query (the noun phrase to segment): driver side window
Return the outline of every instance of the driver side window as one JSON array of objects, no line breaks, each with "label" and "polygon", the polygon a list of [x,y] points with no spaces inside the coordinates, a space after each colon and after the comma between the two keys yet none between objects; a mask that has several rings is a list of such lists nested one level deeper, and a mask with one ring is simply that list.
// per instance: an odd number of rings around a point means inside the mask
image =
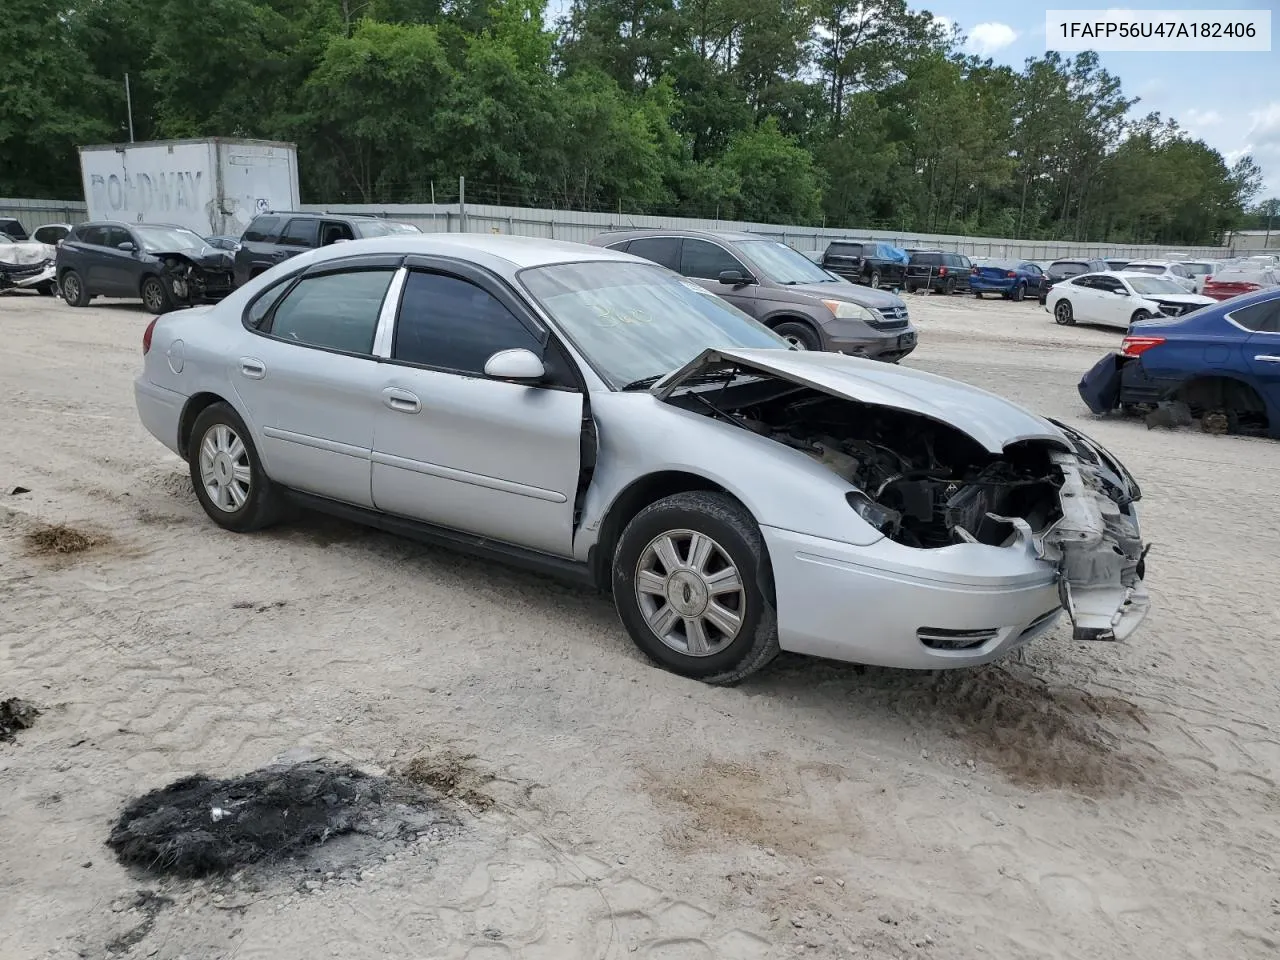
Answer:
[{"label": "driver side window", "polygon": [[686,238],[682,242],[680,265],[680,274],[690,278],[712,280],[717,280],[723,271],[737,271],[745,275],[749,275],[744,266],[725,250],[717,245],[705,240]]},{"label": "driver side window", "polygon": [[407,278],[399,309],[392,351],[392,360],[474,376],[483,376],[485,363],[493,354],[506,349],[523,348],[543,357],[543,342],[493,295],[479,286],[458,277],[414,270]]}]

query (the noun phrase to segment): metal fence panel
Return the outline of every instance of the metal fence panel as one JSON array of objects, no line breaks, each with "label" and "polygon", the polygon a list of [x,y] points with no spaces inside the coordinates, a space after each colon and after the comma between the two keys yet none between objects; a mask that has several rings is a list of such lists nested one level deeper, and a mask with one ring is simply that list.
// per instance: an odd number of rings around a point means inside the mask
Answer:
[{"label": "metal fence panel", "polygon": [[[703,219],[528,208],[450,203],[446,204],[303,204],[302,211],[370,214],[411,223],[428,232],[487,232],[586,242],[606,231],[651,228],[741,231],[780,240],[802,251],[821,250],[834,240],[863,239],[884,241],[900,247],[922,247],[960,253],[973,257],[1013,258],[1044,261],[1073,256],[1148,258],[1216,258],[1264,253],[1261,237],[1234,236],[1232,246],[1197,246],[1191,247],[1021,240],[875,230],[821,228]],[[0,216],[18,218],[29,231],[47,222],[79,223],[87,220],[87,205],[81,201],[0,198]]]},{"label": "metal fence panel", "polygon": [[37,227],[49,223],[80,223],[87,220],[87,205],[82,201],[67,201],[36,199],[20,199],[0,198],[0,217],[18,219],[29,233]]}]

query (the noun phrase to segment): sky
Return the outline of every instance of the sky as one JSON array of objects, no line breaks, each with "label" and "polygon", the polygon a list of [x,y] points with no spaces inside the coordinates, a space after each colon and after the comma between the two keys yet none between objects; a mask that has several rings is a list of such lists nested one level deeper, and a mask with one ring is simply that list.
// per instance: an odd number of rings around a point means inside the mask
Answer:
[{"label": "sky", "polygon": [[1280,35],[1280,0],[1172,0],[1117,3],[1062,0],[1041,0],[1037,4],[1019,0],[921,0],[911,4],[957,24],[968,38],[967,51],[1019,68],[1027,58],[1045,53],[1045,10],[1106,8],[1176,10],[1272,9],[1272,50],[1268,52],[1233,53],[1194,53],[1172,52],[1125,53],[1105,52],[1098,54],[1103,67],[1121,79],[1125,96],[1141,98],[1133,110],[1138,117],[1154,111],[1176,120],[1182,128],[1221,152],[1229,164],[1249,152],[1267,177],[1263,197],[1280,197]]}]

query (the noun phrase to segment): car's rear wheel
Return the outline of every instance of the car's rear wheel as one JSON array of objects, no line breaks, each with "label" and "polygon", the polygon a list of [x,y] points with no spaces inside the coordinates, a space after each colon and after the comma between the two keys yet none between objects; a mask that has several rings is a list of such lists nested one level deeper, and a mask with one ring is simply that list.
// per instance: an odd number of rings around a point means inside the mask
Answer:
[{"label": "car's rear wheel", "polygon": [[876,270],[871,272],[869,280],[869,283],[872,288],[878,289],[881,285],[881,275],[880,271]]},{"label": "car's rear wheel", "polygon": [[1024,284],[1016,284],[1012,291],[1010,299],[1014,302],[1020,302],[1024,299],[1026,288]]},{"label": "car's rear wheel", "polygon": [[1055,322],[1060,325],[1073,325],[1075,320],[1070,302],[1064,298],[1060,300],[1055,304],[1053,312]]},{"label": "car's rear wheel", "polygon": [[956,287],[956,282],[954,278],[947,278],[943,287],[943,292],[948,295],[954,294]]},{"label": "car's rear wheel", "polygon": [[774,327],[774,332],[783,338],[797,350],[816,351],[821,349],[821,343],[816,333],[808,326],[802,323],[792,322],[784,322]]},{"label": "car's rear wheel", "polygon": [[693,491],[668,496],[643,509],[626,527],[615,551],[612,574],[614,599],[621,620],[638,647],[655,662],[676,673],[712,684],[732,684],[762,668],[780,652],[768,554],[757,524],[743,505],[721,493]]},{"label": "car's rear wheel", "polygon": [[278,491],[264,472],[248,429],[233,408],[224,402],[217,402],[204,409],[196,419],[187,449],[190,475],[197,497],[208,516],[222,527],[238,532],[245,532],[262,528],[274,523],[281,514],[281,499]]},{"label": "car's rear wheel", "polygon": [[89,296],[81,278],[75,270],[68,270],[61,276],[60,287],[63,298],[68,305],[74,307],[86,307],[89,302]]},{"label": "car's rear wheel", "polygon": [[172,309],[172,301],[168,291],[160,278],[154,275],[145,277],[140,288],[140,295],[145,308],[150,312],[157,315],[165,313]]}]

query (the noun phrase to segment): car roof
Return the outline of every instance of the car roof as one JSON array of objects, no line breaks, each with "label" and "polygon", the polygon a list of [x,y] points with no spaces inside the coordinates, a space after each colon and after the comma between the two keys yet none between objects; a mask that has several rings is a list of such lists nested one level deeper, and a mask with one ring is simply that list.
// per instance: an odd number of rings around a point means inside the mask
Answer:
[{"label": "car roof", "polygon": [[317,218],[338,219],[359,220],[363,221],[389,219],[379,217],[369,214],[361,214],[334,212],[326,212],[283,210],[268,210],[255,214],[255,218],[263,216],[287,216],[299,218]]},{"label": "car roof", "polygon": [[367,238],[323,247],[305,254],[312,263],[366,254],[400,254],[404,255],[480,257],[500,260],[517,269],[569,262],[615,261],[653,265],[648,261],[622,252],[609,250],[599,246],[533,237],[493,234],[467,233],[399,233],[383,237]]}]

